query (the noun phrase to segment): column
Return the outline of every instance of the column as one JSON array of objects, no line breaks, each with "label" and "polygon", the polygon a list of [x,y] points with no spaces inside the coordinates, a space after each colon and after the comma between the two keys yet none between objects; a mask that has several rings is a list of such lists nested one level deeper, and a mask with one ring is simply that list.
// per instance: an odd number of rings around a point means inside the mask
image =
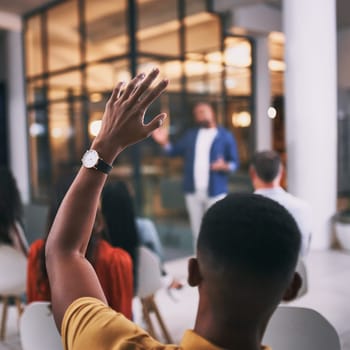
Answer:
[{"label": "column", "polygon": [[285,76],[286,124],[288,187],[289,191],[309,202],[313,210],[313,228],[312,249],[325,249],[329,247],[331,242],[331,231],[330,220],[336,209],[336,201],[337,185],[336,181],[337,165],[337,152],[336,123],[337,117],[336,94],[336,7],[335,0],[283,0],[283,16],[286,39],[285,55],[287,68]]},{"label": "column", "polygon": [[8,92],[8,127],[10,158],[10,167],[15,177],[24,203],[28,203],[30,196],[28,161],[29,153],[27,141],[27,137],[24,86],[23,60],[23,56],[21,32],[8,31],[6,35],[7,86]]},{"label": "column", "polygon": [[257,38],[256,42],[256,97],[255,101],[256,111],[256,148],[258,151],[271,149],[272,145],[272,123],[270,118],[268,118],[267,112],[271,102],[271,93],[270,74],[268,66],[269,58],[269,53],[268,38],[265,36]]}]

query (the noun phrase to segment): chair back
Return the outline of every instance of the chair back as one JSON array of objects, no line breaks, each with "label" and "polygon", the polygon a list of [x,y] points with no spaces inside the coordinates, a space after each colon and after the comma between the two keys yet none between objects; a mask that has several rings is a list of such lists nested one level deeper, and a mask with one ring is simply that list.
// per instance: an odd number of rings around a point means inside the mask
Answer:
[{"label": "chair back", "polygon": [[280,306],[276,310],[269,322],[262,343],[269,346],[273,349],[286,350],[337,350],[341,350],[339,337],[333,326],[320,314],[314,310],[305,308],[284,306]]},{"label": "chair back", "polygon": [[299,298],[305,295],[308,291],[308,279],[306,267],[304,261],[300,258],[298,261],[296,268],[296,272],[298,272],[302,280],[302,284],[300,289],[299,290],[296,298]]},{"label": "chair back", "polygon": [[63,350],[61,339],[55,324],[49,302],[33,302],[26,307],[20,320],[20,337],[22,348],[24,350]]},{"label": "chair back", "polygon": [[26,289],[26,272],[27,260],[25,256],[20,252],[11,246],[2,244],[0,246],[0,295],[10,296],[23,294]]},{"label": "chair back", "polygon": [[138,265],[138,288],[137,295],[141,298],[145,298],[150,296],[154,294],[158,290],[162,287],[161,275],[160,266],[160,261],[157,255],[153,253],[150,249],[140,246],[138,249],[138,257],[139,261]]}]

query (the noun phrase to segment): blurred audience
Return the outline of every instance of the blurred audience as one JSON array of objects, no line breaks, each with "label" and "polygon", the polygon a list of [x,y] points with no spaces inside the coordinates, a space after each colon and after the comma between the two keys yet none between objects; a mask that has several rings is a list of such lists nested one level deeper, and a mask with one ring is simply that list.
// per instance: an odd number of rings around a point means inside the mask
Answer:
[{"label": "blurred audience", "polygon": [[[122,313],[131,320],[132,314],[133,283],[132,266],[132,261],[128,253],[124,249],[112,247],[105,239],[105,224],[100,210],[98,210],[86,253],[87,260],[91,263],[95,270],[107,299],[109,306],[115,310]],[[28,259],[27,282],[27,298],[28,302],[39,301],[51,301],[51,295],[50,288],[45,263],[45,247],[47,235],[51,227],[59,207],[73,179],[71,176],[61,179],[55,187],[50,200],[47,222],[47,230],[45,238],[37,240],[30,246]]]}]

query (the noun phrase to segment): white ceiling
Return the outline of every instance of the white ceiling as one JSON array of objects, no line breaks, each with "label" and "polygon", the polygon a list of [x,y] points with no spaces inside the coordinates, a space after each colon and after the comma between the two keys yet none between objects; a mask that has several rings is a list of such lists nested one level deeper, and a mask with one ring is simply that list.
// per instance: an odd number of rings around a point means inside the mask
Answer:
[{"label": "white ceiling", "polygon": [[[49,1],[45,0],[0,0],[0,11],[2,11],[20,15],[27,13],[37,8],[57,1],[53,0]],[[350,26],[350,0],[337,0],[337,22],[339,28],[348,27]],[[280,7],[283,0],[231,0],[233,4],[240,6],[247,4],[258,3],[265,3],[271,6],[275,6]]]}]

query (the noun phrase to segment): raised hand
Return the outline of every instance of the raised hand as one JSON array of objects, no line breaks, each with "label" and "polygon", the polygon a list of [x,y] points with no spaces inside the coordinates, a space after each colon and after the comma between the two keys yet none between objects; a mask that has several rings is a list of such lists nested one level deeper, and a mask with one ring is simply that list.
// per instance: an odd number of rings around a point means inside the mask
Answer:
[{"label": "raised hand", "polygon": [[103,157],[105,161],[112,163],[115,158],[124,148],[141,140],[147,137],[162,124],[166,114],[162,113],[156,116],[147,124],[144,123],[144,116],[147,109],[154,100],[158,98],[165,89],[169,80],[162,80],[152,88],[151,85],[159,74],[159,70],[155,68],[146,76],[142,73],[138,75],[128,83],[123,91],[124,84],[120,83],[115,87],[109,100],[106,105],[105,111],[103,116],[101,129],[92,144],[92,148],[97,150]]}]

